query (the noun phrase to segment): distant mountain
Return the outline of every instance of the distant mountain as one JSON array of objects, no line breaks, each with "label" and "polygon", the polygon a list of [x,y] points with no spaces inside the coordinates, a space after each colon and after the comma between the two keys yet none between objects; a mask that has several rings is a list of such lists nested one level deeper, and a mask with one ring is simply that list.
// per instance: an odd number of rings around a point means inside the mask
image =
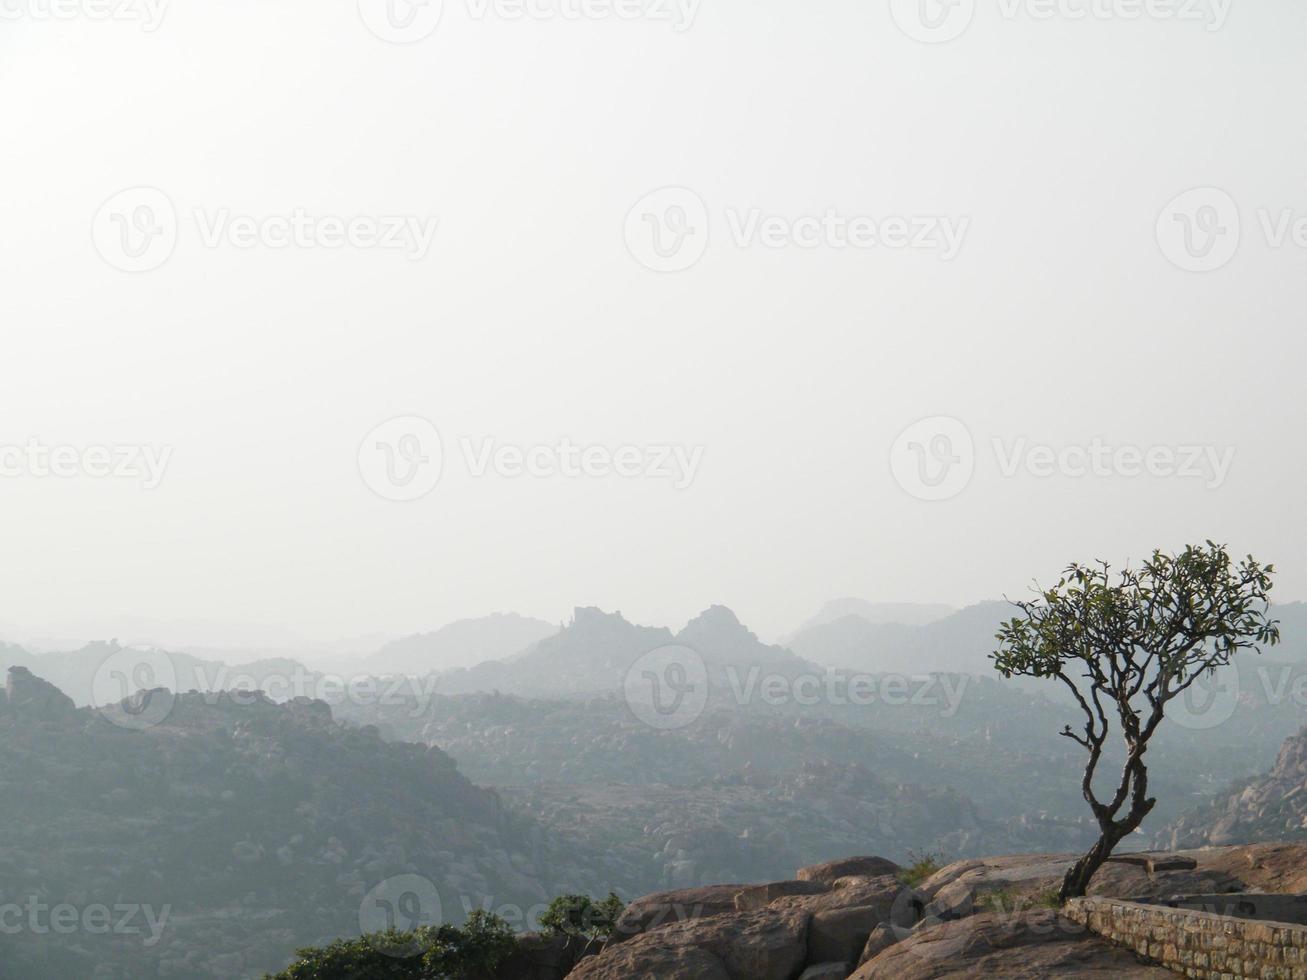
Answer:
[{"label": "distant mountain", "polygon": [[648,627],[630,623],[620,613],[606,613],[596,608],[577,608],[569,625],[508,660],[481,664],[468,670],[456,670],[441,676],[437,688],[442,695],[497,691],[531,697],[568,696],[621,690],[631,668],[647,653],[686,646],[700,657],[714,688],[726,688],[728,670],[741,667],[741,674],[754,667],[790,674],[817,669],[784,648],[764,644],[727,608],[714,605],[675,634],[665,627]]},{"label": "distant mountain", "polygon": [[827,666],[878,672],[914,673],[936,671],[984,674],[993,672],[987,656],[995,649],[994,637],[1001,622],[1013,616],[1013,607],[1006,602],[988,601],[952,613],[941,619],[915,626],[891,622],[873,622],[860,615],[850,615],[803,629],[790,640],[789,647],[802,657]]},{"label": "distant mountain", "polygon": [[792,636],[805,630],[851,616],[858,616],[873,624],[898,624],[906,626],[920,626],[942,619],[955,611],[954,607],[942,604],[890,603],[874,602],[854,597],[848,597],[827,602],[818,613],[803,623]]},{"label": "distant mountain", "polygon": [[[296,661],[283,658],[267,659],[236,665],[201,658],[185,653],[145,647],[125,647],[114,641],[98,641],[73,651],[32,654],[18,647],[0,644],[0,672],[15,666],[23,667],[63,691],[79,706],[89,706],[105,700],[105,683],[110,673],[122,685],[113,699],[154,687],[165,687],[179,691],[210,691],[256,688],[266,690],[276,701],[316,693],[318,675]],[[97,692],[97,678],[101,685]]]},{"label": "distant mountain", "polygon": [[[149,909],[155,926],[138,913],[128,923],[136,932],[80,933],[76,942],[53,944],[34,932],[0,937],[0,976],[37,980],[73,977],[247,977],[282,968],[297,947],[359,932],[366,896],[387,879],[406,875],[405,895],[435,892],[446,921],[458,921],[483,901],[527,907],[552,895],[548,866],[573,875],[571,855],[546,863],[546,851],[559,845],[527,819],[508,812],[494,792],[474,786],[439,748],[383,742],[375,731],[338,725],[327,703],[303,699],[277,706],[265,698],[152,692],[106,713],[76,708],[67,696],[22,668],[14,668],[0,697],[0,889],[6,903]],[[153,727],[130,728],[162,701],[172,710]],[[438,915],[428,898],[423,913]]]},{"label": "distant mountain", "polygon": [[485,662],[503,660],[558,632],[558,626],[539,620],[510,613],[454,622],[434,632],[412,635],[388,643],[363,663],[369,671],[384,674],[424,675],[456,668],[469,668]]},{"label": "distant mountain", "polygon": [[1237,784],[1204,806],[1181,817],[1160,834],[1158,840],[1168,848],[1191,848],[1212,845],[1240,844],[1270,841],[1307,841],[1307,727],[1286,741],[1272,770],[1264,776]]}]

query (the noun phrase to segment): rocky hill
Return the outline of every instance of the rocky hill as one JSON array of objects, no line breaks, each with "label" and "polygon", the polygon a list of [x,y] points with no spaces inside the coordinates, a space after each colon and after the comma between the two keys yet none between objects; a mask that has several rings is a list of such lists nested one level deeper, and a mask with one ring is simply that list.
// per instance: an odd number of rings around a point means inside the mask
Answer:
[{"label": "rocky hill", "polygon": [[[457,980],[868,980],[963,980],[978,977],[1164,980],[1175,975],[1063,917],[1051,897],[1074,856],[1065,854],[1026,854],[953,863],[921,878],[928,869],[904,869],[884,858],[869,856],[845,858],[803,868],[782,879],[750,884],[721,884],[653,893],[627,905],[603,940],[579,945],[546,935],[520,937],[511,959],[492,969],[456,973]],[[1093,879],[1090,894],[1148,901],[1169,895],[1301,890],[1307,879],[1307,846],[1278,844],[1161,854],[1152,868],[1136,860],[1111,862]],[[293,976],[335,980],[358,976],[347,958]],[[427,979],[435,974],[417,967],[387,975]]]},{"label": "rocky hill", "polygon": [[557,632],[559,627],[544,621],[514,614],[498,614],[487,617],[457,621],[435,631],[400,638],[385,645],[365,662],[367,669],[372,673],[422,675],[459,668],[469,668],[485,662],[503,660],[523,651]]},{"label": "rocky hill", "polygon": [[545,639],[515,657],[442,675],[437,689],[442,693],[453,694],[496,691],[534,697],[574,696],[621,689],[638,660],[655,651],[688,646],[700,659],[713,688],[724,693],[733,681],[740,681],[752,667],[785,677],[818,670],[785,648],[765,645],[726,608],[715,605],[675,633],[664,627],[647,627],[628,622],[620,613],[608,613],[592,608],[576,608],[572,621],[556,634]]},{"label": "rocky hill", "polygon": [[[410,874],[430,882],[443,900],[446,919],[463,915],[462,896],[531,905],[552,895],[544,834],[458,772],[453,760],[438,748],[384,742],[375,731],[338,725],[326,703],[304,699],[278,706],[258,694],[207,696],[156,691],[125,701],[115,714],[77,708],[69,697],[23,668],[12,668],[0,706],[0,904],[38,908],[30,928],[0,938],[0,969],[25,980],[50,978],[243,977],[281,968],[296,948],[359,932],[363,900],[380,882]],[[77,929],[65,941],[50,942],[39,908],[133,909],[130,932]]]},{"label": "rocky hill", "polygon": [[1182,816],[1160,834],[1158,840],[1173,848],[1247,843],[1264,840],[1307,841],[1307,727],[1285,742],[1275,766],[1264,776],[1238,784],[1206,805]]},{"label": "rocky hill", "polygon": [[[895,865],[878,857],[849,858],[799,870],[792,879],[751,886],[727,885],[651,895],[630,905],[602,953],[585,959],[567,976],[574,980],[622,980],[646,974],[664,980],[905,980],[981,977],[1091,977],[1160,980],[1175,976],[1063,919],[1047,902],[1073,856],[1036,854],[953,863],[911,887]],[[1182,853],[1189,868],[1151,873],[1134,864],[1111,863],[1095,879],[1090,894],[1146,899],[1174,893],[1292,890],[1307,881],[1307,846],[1266,845]]]}]

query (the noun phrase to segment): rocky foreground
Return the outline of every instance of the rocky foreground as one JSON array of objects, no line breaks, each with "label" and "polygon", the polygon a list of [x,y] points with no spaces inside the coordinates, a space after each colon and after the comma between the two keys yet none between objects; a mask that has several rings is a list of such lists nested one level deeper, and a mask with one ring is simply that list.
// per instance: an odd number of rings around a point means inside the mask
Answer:
[{"label": "rocky foreground", "polygon": [[[914,887],[905,883],[903,869],[879,857],[861,857],[800,869],[793,880],[757,885],[723,885],[650,895],[631,904],[601,951],[573,950],[579,962],[538,961],[530,972],[514,974],[532,980],[790,980],[925,980],[986,976],[1015,978],[1092,977],[1161,980],[1175,975],[1089,933],[1048,906],[1072,855],[1022,855],[951,863]],[[1307,844],[1268,844],[1180,852],[1166,857],[1189,859],[1161,863],[1185,866],[1151,872],[1138,859],[1115,860],[1096,877],[1090,893],[1132,899],[1156,898],[1178,893],[1307,892]]]}]

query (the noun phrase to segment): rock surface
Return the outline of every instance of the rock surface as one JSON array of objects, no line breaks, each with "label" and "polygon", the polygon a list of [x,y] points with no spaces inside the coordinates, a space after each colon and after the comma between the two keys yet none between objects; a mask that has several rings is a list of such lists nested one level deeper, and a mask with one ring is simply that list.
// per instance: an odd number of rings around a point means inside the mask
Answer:
[{"label": "rock surface", "polygon": [[1110,944],[1050,910],[1034,910],[1013,921],[993,912],[920,930],[863,964],[852,976],[852,980],[942,980],[948,978],[1002,977],[1011,980],[1040,980],[1051,977],[1098,977],[1114,980],[1174,980],[1174,974],[1164,968],[1142,962],[1134,954]]},{"label": "rock surface", "polygon": [[1307,727],[1286,741],[1272,770],[1263,777],[1251,780],[1218,797],[1208,805],[1180,817],[1159,836],[1159,842],[1173,848],[1229,845],[1268,840],[1307,840]]}]

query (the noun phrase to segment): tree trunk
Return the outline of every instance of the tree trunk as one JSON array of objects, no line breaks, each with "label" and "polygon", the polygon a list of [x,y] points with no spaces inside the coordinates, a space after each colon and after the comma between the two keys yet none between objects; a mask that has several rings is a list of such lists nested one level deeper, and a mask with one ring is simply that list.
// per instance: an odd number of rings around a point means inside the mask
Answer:
[{"label": "tree trunk", "polygon": [[1116,829],[1105,830],[1096,844],[1069,869],[1064,878],[1059,895],[1059,901],[1064,903],[1069,898],[1084,896],[1093,876],[1108,859],[1121,838]]}]

